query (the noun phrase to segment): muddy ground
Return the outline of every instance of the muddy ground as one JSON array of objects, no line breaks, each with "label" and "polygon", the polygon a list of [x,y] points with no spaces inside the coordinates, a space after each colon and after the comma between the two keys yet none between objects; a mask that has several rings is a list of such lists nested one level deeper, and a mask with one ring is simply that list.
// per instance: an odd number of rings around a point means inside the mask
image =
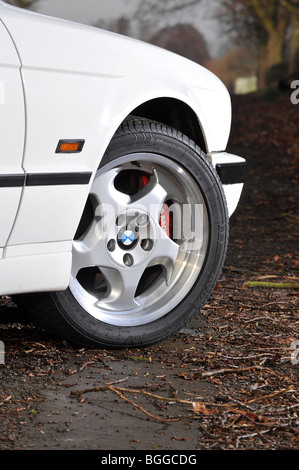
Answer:
[{"label": "muddy ground", "polygon": [[[231,219],[230,243],[224,270],[213,294],[205,307],[189,325],[177,335],[151,348],[113,351],[83,349],[57,340],[27,322],[21,310],[8,298],[2,298],[0,304],[0,340],[5,344],[5,363],[0,366],[0,450],[7,450],[173,450],[253,450],[298,450],[298,423],[299,405],[298,382],[299,342],[298,323],[298,166],[299,158],[298,133],[298,107],[291,104],[289,94],[281,96],[243,96],[233,100],[234,118],[229,150],[246,157],[249,164],[247,183],[237,211]],[[252,281],[269,283],[251,286]]]}]

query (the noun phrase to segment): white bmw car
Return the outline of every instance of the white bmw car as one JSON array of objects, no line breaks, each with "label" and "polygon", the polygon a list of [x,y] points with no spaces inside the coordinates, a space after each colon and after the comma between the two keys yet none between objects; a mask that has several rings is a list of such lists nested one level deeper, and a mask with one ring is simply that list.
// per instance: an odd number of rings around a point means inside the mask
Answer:
[{"label": "white bmw car", "polygon": [[111,33],[19,9],[0,1],[0,224],[0,295],[13,295],[44,328],[70,341],[90,347],[118,348],[151,345],[176,332],[198,312],[212,292],[224,262],[228,238],[228,222],[238,203],[245,177],[246,163],[243,158],[226,153],[231,123],[231,106],[229,94],[218,78],[201,66],[162,49]]}]

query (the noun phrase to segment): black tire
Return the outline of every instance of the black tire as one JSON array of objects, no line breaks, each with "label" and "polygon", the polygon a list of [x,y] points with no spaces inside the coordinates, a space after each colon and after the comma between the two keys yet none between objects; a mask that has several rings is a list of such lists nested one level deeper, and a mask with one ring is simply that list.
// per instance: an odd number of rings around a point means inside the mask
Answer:
[{"label": "black tire", "polygon": [[[146,346],[160,341],[180,330],[203,306],[212,292],[223,266],[228,242],[228,217],[224,193],[217,174],[205,155],[196,145],[185,136],[173,129],[155,122],[131,117],[120,126],[112,140],[100,165],[100,170],[103,174],[128,155],[132,158],[132,153],[137,162],[140,155],[146,161],[146,155],[150,155],[152,159],[158,157],[165,162],[165,168],[181,167],[186,179],[186,195],[190,180],[204,201],[207,222],[208,226],[205,230],[206,238],[204,258],[196,276],[189,285],[184,282],[184,296],[180,299],[178,290],[168,291],[172,298],[178,295],[178,303],[169,309],[166,304],[162,313],[153,317],[152,321],[142,320],[141,324],[130,323],[130,316],[127,323],[117,316],[114,324],[90,314],[80,303],[70,288],[62,292],[29,295],[23,296],[23,301],[31,311],[36,312],[35,317],[44,328],[57,336],[78,344],[91,347],[116,348]],[[86,207],[75,239],[80,237],[90,222],[88,218],[88,208]],[[156,302],[149,312],[154,315]],[[194,201],[200,197],[196,193]],[[150,298],[148,294],[144,294],[146,299]]]}]

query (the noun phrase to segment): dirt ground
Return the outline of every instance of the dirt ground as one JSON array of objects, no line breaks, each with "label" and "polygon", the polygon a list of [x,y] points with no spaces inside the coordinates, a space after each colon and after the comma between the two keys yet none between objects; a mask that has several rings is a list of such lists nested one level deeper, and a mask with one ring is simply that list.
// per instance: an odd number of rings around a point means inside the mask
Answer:
[{"label": "dirt ground", "polygon": [[113,351],[82,349],[55,339],[27,322],[19,308],[8,298],[0,299],[0,339],[5,347],[5,361],[0,367],[0,450],[7,450],[176,450],[298,450],[298,420],[299,406],[298,383],[299,344],[298,321],[298,170],[299,156],[298,133],[298,107],[291,104],[289,94],[281,96],[244,96],[233,99],[234,120],[229,150],[246,157],[249,164],[248,178],[238,209],[231,219],[229,248],[224,269],[215,291],[205,307],[189,325],[177,335],[151,348]]}]

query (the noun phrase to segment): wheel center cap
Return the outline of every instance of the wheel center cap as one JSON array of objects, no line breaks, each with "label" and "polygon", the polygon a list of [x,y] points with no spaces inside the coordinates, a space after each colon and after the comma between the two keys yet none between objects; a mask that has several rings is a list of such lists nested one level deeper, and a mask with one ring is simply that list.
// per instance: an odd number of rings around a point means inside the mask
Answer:
[{"label": "wheel center cap", "polygon": [[114,264],[124,267],[138,266],[147,262],[155,244],[156,234],[155,224],[149,214],[138,208],[134,208],[129,211],[119,213],[108,228],[106,237],[107,243],[107,251]]},{"label": "wheel center cap", "polygon": [[121,239],[121,243],[127,247],[131,246],[134,242],[135,240],[135,236],[133,231],[131,230],[127,230],[122,234]]},{"label": "wheel center cap", "polygon": [[119,247],[123,250],[129,250],[134,248],[138,242],[139,237],[138,237],[137,232],[138,231],[134,230],[134,227],[130,228],[131,227],[124,227],[118,232],[117,239]]}]

